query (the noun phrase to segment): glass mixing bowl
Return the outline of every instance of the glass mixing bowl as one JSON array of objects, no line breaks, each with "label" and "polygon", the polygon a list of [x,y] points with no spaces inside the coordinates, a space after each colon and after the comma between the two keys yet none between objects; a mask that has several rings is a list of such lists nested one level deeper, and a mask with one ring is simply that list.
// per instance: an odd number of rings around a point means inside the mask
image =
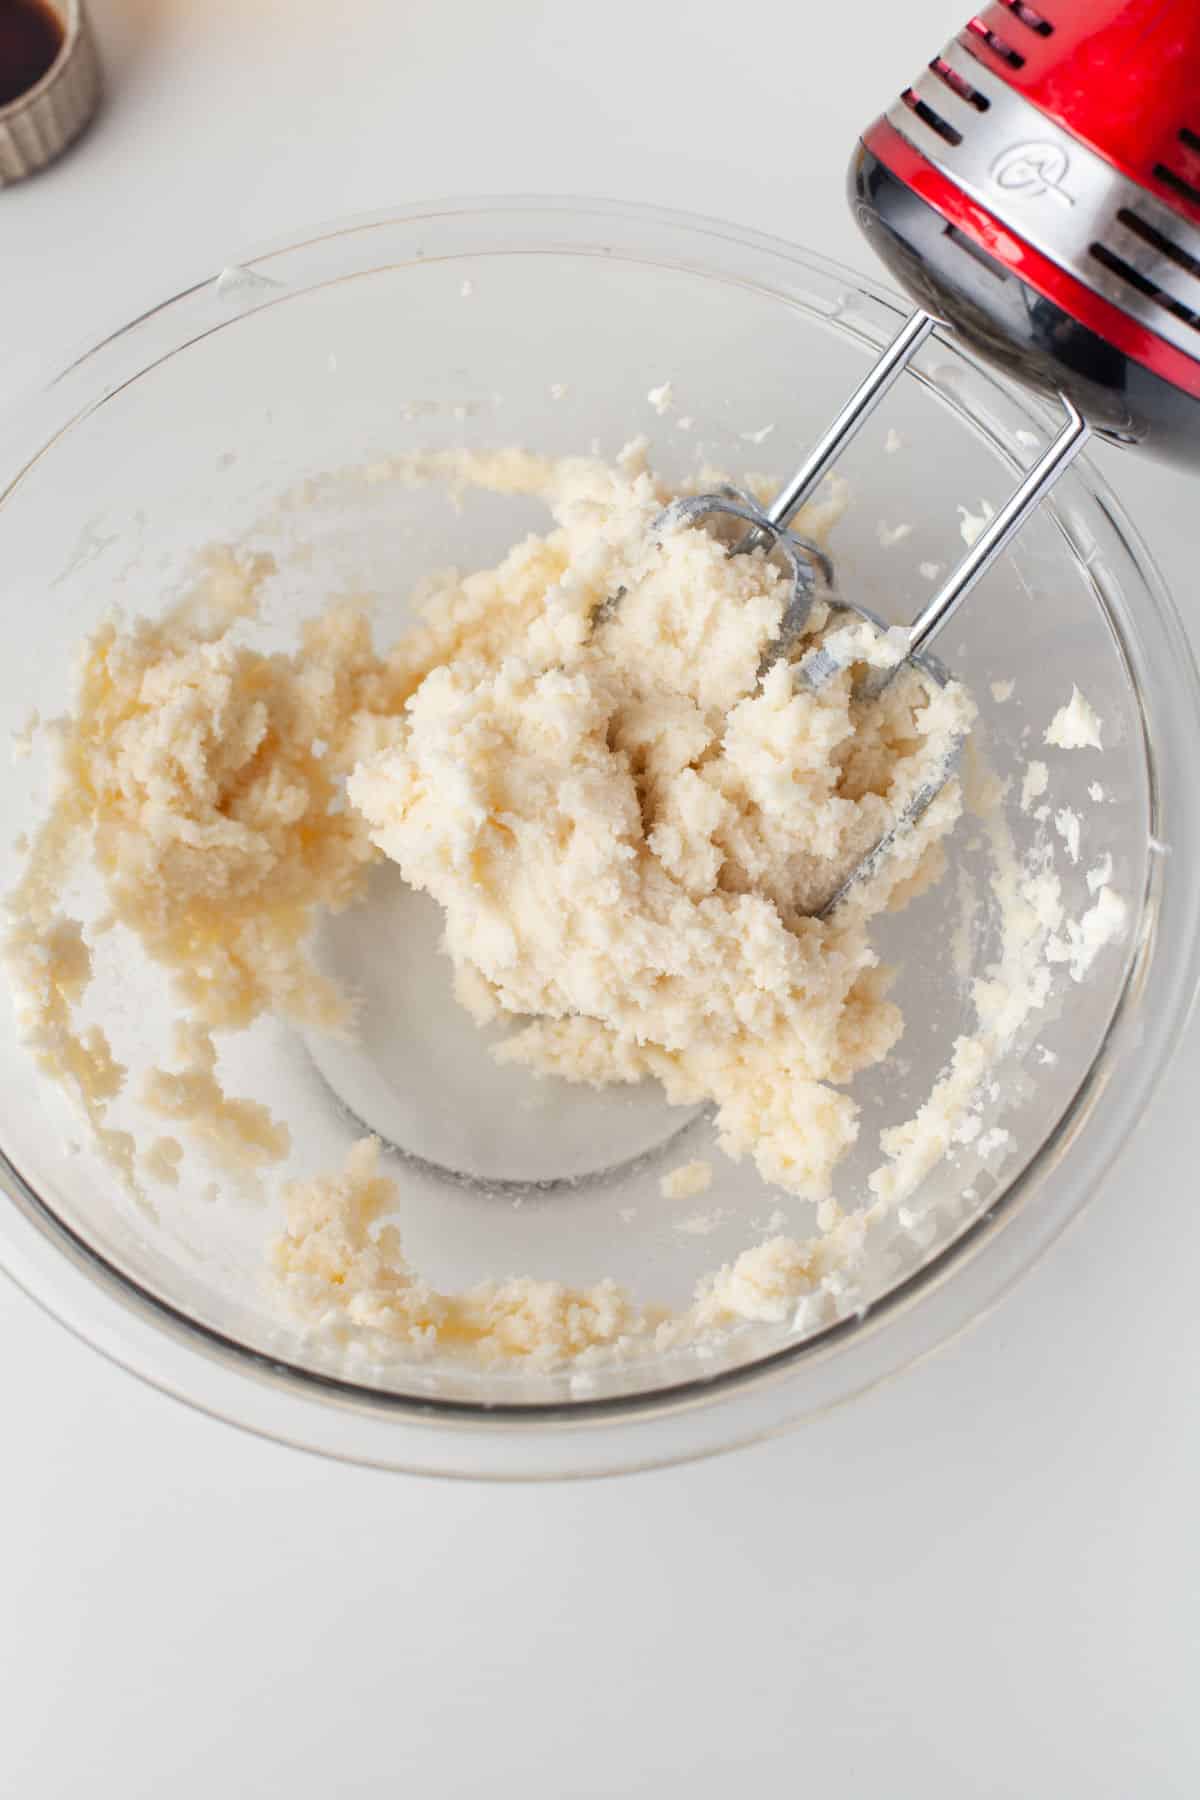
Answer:
[{"label": "glass mixing bowl", "polygon": [[[733,470],[786,474],[904,316],[894,297],[790,245],[708,220],[620,204],[522,199],[444,203],[331,226],[272,247],[153,310],[85,355],[5,425],[0,443],[0,554],[7,620],[0,723],[17,734],[32,707],[49,720],[67,705],[77,644],[113,607],[152,613],[177,591],[199,546],[244,540],[277,556],[262,637],[276,643],[334,594],[369,594],[380,641],[403,624],[413,583],[441,565],[485,566],[542,518],[532,503],[363,480],[362,468],[404,449],[505,445],[610,455],[643,431],[664,474],[684,476],[703,458]],[[706,1454],[777,1431],[891,1374],[977,1316],[1081,1208],[1140,1114],[1177,1037],[1195,985],[1198,889],[1167,874],[1196,866],[1197,678],[1182,630],[1150,560],[1108,492],[1084,463],[981,586],[938,649],[980,699],[986,756],[1013,785],[1008,812],[1019,851],[1036,828],[1014,797],[1050,717],[1078,684],[1105,722],[1105,751],[1055,755],[1053,801],[1081,818],[1083,854],[1057,859],[1072,912],[1090,903],[1085,873],[1107,855],[1130,912],[1128,933],[1019,1040],[997,1075],[984,1131],[931,1172],[920,1197],[925,1228],[890,1240],[852,1311],[832,1323],[746,1326],[726,1341],[596,1369],[534,1372],[345,1357],[299,1333],[268,1301],[260,1276],[264,1243],[280,1227],[277,1198],[256,1209],[205,1202],[201,1178],[162,1198],[156,1225],[126,1199],[58,1094],[46,1091],[6,1012],[0,1031],[0,1258],[20,1285],[95,1346],[169,1392],[232,1421],[311,1450],[392,1468],[503,1478],[610,1472]],[[335,1167],[365,1122],[387,1142],[403,1182],[405,1247],[418,1269],[443,1285],[518,1272],[587,1283],[611,1274],[643,1298],[683,1304],[697,1278],[775,1227],[804,1235],[811,1215],[714,1151],[716,1183],[701,1203],[663,1199],[661,1174],[713,1146],[708,1113],[670,1110],[655,1092],[562,1089],[492,1063],[485,1038],[454,1006],[433,910],[381,870],[366,902],[326,929],[320,953],[368,998],[359,1040],[335,1046],[266,1021],[226,1046],[232,1085],[269,1102],[293,1127],[292,1173]],[[932,341],[842,464],[853,499],[832,543],[843,586],[891,620],[914,616],[939,565],[961,552],[960,512],[999,502],[1051,425],[1036,405],[972,363],[952,342]],[[956,938],[961,892],[954,876],[883,929],[908,1025],[899,1053],[858,1085],[867,1126],[837,1185],[852,1197],[878,1158],[876,1127],[910,1117],[971,1016]],[[105,1021],[127,1054],[169,1022],[169,1002],[125,949],[97,978]],[[47,800],[51,758],[42,746],[3,773],[5,889]],[[955,837],[955,863],[982,868],[978,831]],[[660,416],[647,391],[670,379],[675,407]]]}]

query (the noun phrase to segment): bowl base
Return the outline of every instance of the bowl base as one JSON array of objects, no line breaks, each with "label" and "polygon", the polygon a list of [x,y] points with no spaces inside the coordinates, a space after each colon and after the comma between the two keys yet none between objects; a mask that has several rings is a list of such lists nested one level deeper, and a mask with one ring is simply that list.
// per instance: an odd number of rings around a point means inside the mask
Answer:
[{"label": "bowl base", "polygon": [[457,1185],[501,1191],[564,1188],[619,1181],[673,1153],[707,1120],[707,1109],[669,1107],[655,1082],[599,1088],[536,1075],[526,1068],[499,1064],[492,1053],[512,1028],[478,1026],[453,996],[450,961],[440,947],[442,916],[434,901],[410,889],[391,865],[373,870],[367,901],[323,922],[318,948],[321,966],[358,1005],[354,1038],[347,1041],[312,1032],[305,1041],[314,1069],[358,1135],[375,1134],[388,1150]]}]

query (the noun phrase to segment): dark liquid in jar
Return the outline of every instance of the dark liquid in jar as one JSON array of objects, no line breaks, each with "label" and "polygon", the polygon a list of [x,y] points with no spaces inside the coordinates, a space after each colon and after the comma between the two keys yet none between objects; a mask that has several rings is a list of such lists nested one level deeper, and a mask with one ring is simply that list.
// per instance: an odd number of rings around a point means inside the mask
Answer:
[{"label": "dark liquid in jar", "polygon": [[8,104],[32,88],[47,72],[56,60],[64,40],[64,30],[61,21],[46,0],[0,0],[0,106]]}]

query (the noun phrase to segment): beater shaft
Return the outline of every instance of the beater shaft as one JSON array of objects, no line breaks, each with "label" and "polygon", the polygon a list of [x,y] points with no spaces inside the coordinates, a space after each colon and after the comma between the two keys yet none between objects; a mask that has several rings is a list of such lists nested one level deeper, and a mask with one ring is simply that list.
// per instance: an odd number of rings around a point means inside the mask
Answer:
[{"label": "beater shaft", "polygon": [[918,310],[910,318],[836,416],[804,462],[766,510],[766,516],[772,525],[783,527],[812,493],[840,453],[852,440],[939,321],[934,315]]},{"label": "beater shaft", "polygon": [[1065,424],[999,512],[995,515],[910,628],[909,656],[918,656],[932,639],[947,624],[971,589],[1013,538],[1028,517],[1083,448],[1090,434],[1089,426],[1068,398],[1060,396],[1068,417]]},{"label": "beater shaft", "polygon": [[[953,616],[957,608],[1084,447],[1090,435],[1090,428],[1071,400],[1059,394],[1067,416],[1065,424],[999,512],[992,519],[911,626],[908,656],[918,656]],[[922,309],[915,311],[884,351],[792,478],[781,489],[763,516],[778,531],[812,493],[940,320]],[[738,549],[752,548],[769,538],[762,526],[745,538]]]}]

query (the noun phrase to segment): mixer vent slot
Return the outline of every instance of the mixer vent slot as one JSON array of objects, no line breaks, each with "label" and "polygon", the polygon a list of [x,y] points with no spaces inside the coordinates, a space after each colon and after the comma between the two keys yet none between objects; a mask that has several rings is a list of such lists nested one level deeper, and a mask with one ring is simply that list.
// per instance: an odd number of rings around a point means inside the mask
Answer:
[{"label": "mixer vent slot", "polygon": [[1090,255],[1097,262],[1137,291],[1195,330],[1200,332],[1200,314],[1165,292],[1150,279],[1103,244],[1094,242],[1090,247]]},{"label": "mixer vent slot", "polygon": [[1131,209],[1123,208],[1117,214],[1118,222],[1158,252],[1166,257],[1191,276],[1200,278],[1200,261]]},{"label": "mixer vent slot", "polygon": [[1018,70],[1024,66],[1025,57],[998,34],[991,29],[978,17],[973,17],[968,23],[967,30],[978,38],[1002,61],[1012,70]]},{"label": "mixer vent slot", "polygon": [[1050,37],[1054,31],[1054,25],[1031,6],[1024,4],[1024,0],[1000,0],[1000,4],[1004,5],[1010,14],[1030,30],[1043,37]]},{"label": "mixer vent slot", "polygon": [[1156,163],[1153,169],[1153,176],[1194,206],[1200,207],[1200,188],[1190,182],[1163,163]]},{"label": "mixer vent slot", "polygon": [[1179,140],[1190,150],[1194,152],[1200,152],[1200,135],[1186,127],[1181,127],[1178,133]]},{"label": "mixer vent slot", "polygon": [[961,99],[972,106],[980,113],[987,111],[991,104],[989,98],[978,90],[962,75],[941,57],[935,57],[929,64],[929,70]]},{"label": "mixer vent slot", "polygon": [[904,104],[925,124],[951,146],[956,146],[962,143],[962,135],[959,131],[909,88],[902,93],[901,98]]}]

